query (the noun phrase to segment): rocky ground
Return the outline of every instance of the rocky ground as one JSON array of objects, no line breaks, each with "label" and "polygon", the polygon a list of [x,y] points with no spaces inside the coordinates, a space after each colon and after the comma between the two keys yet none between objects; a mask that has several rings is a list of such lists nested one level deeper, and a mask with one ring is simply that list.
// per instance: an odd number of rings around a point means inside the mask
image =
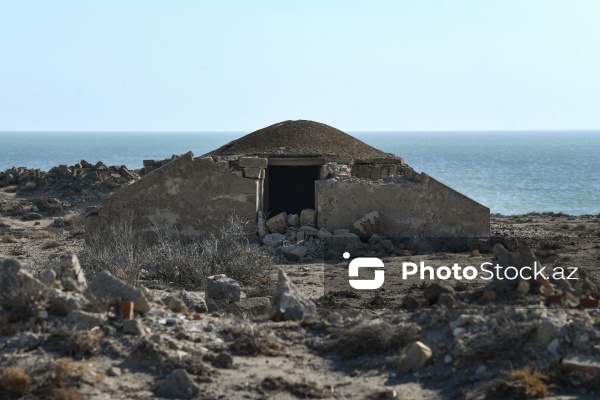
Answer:
[{"label": "rocky ground", "polygon": [[[540,263],[551,268],[580,266],[576,280],[533,281],[526,287],[521,283],[448,281],[425,284],[417,280],[402,281],[390,275],[385,290],[362,298],[327,282],[348,270],[344,259],[287,261],[278,265],[284,273],[272,272],[279,285],[269,297],[256,297],[234,281],[219,276],[195,291],[145,277],[136,289],[105,273],[85,280],[75,258],[64,256],[82,251],[84,214],[86,206],[100,204],[112,191],[136,178],[123,170],[105,173],[91,170],[102,166],[81,165],[81,174],[72,165],[70,178],[90,182],[77,191],[60,186],[61,173],[23,178],[19,187],[12,184],[0,189],[0,259],[5,259],[0,268],[0,398],[89,398],[124,399],[161,398],[253,399],[338,398],[375,399],[408,398],[598,398],[600,371],[600,313],[598,306],[600,216],[571,216],[559,214],[531,214],[523,216],[492,216],[492,229],[496,244],[460,252],[397,249],[380,253],[389,271],[406,261],[422,261],[435,266],[455,263],[474,265],[507,257],[514,261],[531,249]],[[110,179],[118,185],[97,184]],[[101,180],[86,177],[95,172]]]}]

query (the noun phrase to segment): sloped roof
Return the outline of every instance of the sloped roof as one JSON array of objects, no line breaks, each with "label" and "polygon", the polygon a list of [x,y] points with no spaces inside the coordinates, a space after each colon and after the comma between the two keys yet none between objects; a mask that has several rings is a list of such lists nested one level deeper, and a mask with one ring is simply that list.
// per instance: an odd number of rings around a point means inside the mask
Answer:
[{"label": "sloped roof", "polygon": [[383,152],[337,129],[322,123],[306,120],[288,120],[261,129],[246,135],[225,145],[218,149],[212,151],[207,155],[216,156],[239,155],[250,155],[266,157],[307,157],[330,156],[341,159],[388,159],[397,157],[389,153]]}]

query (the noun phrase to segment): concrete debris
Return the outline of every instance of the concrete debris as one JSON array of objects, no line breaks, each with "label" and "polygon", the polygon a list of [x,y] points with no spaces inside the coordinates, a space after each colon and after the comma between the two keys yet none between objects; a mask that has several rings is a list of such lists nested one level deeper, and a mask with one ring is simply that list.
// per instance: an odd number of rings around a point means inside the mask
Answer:
[{"label": "concrete debris", "polygon": [[52,268],[48,267],[41,271],[39,275],[39,280],[47,286],[49,287],[53,285],[56,279],[56,274]]},{"label": "concrete debris", "polygon": [[209,313],[225,307],[230,303],[239,302],[241,290],[239,283],[233,279],[229,278],[224,274],[209,276],[204,279],[205,293],[205,298]]},{"label": "concrete debris", "polygon": [[87,286],[87,281],[76,254],[71,254],[62,258],[61,271],[61,283],[64,289],[68,291],[72,291],[83,292]]},{"label": "concrete debris", "polygon": [[376,234],[381,236],[385,236],[383,225],[378,211],[374,211],[367,214],[358,220],[354,222],[354,227],[359,236],[369,238]]},{"label": "concrete debris", "polygon": [[141,321],[140,321],[136,319],[130,319],[128,320],[124,320],[123,323],[123,332],[137,336],[142,336],[146,334],[144,326]]},{"label": "concrete debris", "polygon": [[287,225],[286,214],[287,213],[283,212],[271,218],[266,221],[266,225],[269,230],[273,232],[281,233],[285,233]]},{"label": "concrete debris", "polygon": [[295,285],[291,282],[283,270],[279,269],[279,274],[277,291],[272,300],[272,308],[270,314],[270,318],[275,321],[284,320],[302,320],[310,317],[316,315],[316,306],[306,295],[299,291]]},{"label": "concrete debris", "polygon": [[317,226],[317,211],[313,209],[305,209],[301,211],[300,217],[300,221],[301,225],[306,225]]},{"label": "concrete debris", "polygon": [[92,301],[107,302],[119,305],[121,301],[128,300],[134,302],[134,308],[136,312],[146,313],[150,311],[150,305],[141,289],[132,287],[114,276],[107,271],[101,271],[89,285],[85,292],[86,297]]},{"label": "concrete debris", "polygon": [[281,250],[281,254],[286,258],[291,261],[295,261],[299,260],[305,256],[307,252],[307,248],[305,246],[299,245],[294,245],[292,246],[282,247]]},{"label": "concrete debris", "polygon": [[262,239],[264,245],[269,246],[275,248],[280,247],[284,240],[285,240],[286,236],[280,233],[271,233],[264,236],[263,241]]},{"label": "concrete debris", "polygon": [[287,225],[293,227],[298,227],[300,224],[300,218],[298,214],[288,214],[287,217]]},{"label": "concrete debris", "polygon": [[73,311],[89,309],[90,308],[90,304],[87,298],[82,294],[75,292],[67,292],[57,289],[53,289],[49,291],[48,298],[48,312],[54,315],[67,315]]}]

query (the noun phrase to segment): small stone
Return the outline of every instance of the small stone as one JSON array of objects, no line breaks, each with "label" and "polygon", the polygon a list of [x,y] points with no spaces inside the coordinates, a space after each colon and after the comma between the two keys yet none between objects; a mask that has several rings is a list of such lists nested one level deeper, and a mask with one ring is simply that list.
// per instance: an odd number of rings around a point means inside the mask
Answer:
[{"label": "small stone", "polygon": [[560,341],[558,338],[554,338],[547,346],[547,350],[552,354],[557,357],[559,356],[558,351],[558,349],[560,345]]},{"label": "small stone", "polygon": [[208,307],[208,311],[213,312],[225,306],[230,303],[240,301],[240,297],[241,289],[239,283],[223,274],[211,276],[204,278],[205,292],[205,299]]},{"label": "small stone", "polygon": [[172,311],[178,313],[185,312],[186,308],[185,304],[182,299],[176,296],[167,296],[167,297],[163,299],[163,303]]},{"label": "small stone", "polygon": [[454,288],[450,285],[446,284],[434,283],[424,289],[423,293],[424,297],[428,300],[430,304],[435,304],[438,298],[442,293],[446,293],[452,295],[454,294]]},{"label": "small stone", "polygon": [[47,286],[50,286],[55,282],[56,278],[56,274],[53,269],[49,267],[40,272],[39,276],[39,280]]},{"label": "small stone", "polygon": [[156,395],[160,397],[178,399],[190,399],[194,397],[199,393],[199,389],[185,369],[177,369],[170,373],[158,388]]},{"label": "small stone", "polygon": [[30,332],[22,332],[18,339],[18,348],[29,350],[34,348],[38,346],[41,342],[40,338],[35,334]]},{"label": "small stone", "polygon": [[444,358],[444,362],[447,364],[449,364],[453,362],[453,357],[450,355],[446,355]]},{"label": "small stone", "polygon": [[233,359],[232,357],[229,353],[223,352],[217,356],[214,363],[215,365],[216,366],[220,368],[230,368],[233,364]]},{"label": "small stone", "polygon": [[142,336],[145,334],[145,330],[143,325],[140,320],[134,319],[130,319],[132,320],[124,320],[123,323],[123,332],[137,336]]},{"label": "small stone", "polygon": [[122,371],[119,367],[111,366],[113,367],[109,367],[106,372],[106,375],[112,377],[117,377],[122,375]]},{"label": "small stone", "polygon": [[401,369],[405,371],[416,371],[424,367],[431,358],[432,356],[432,352],[430,348],[420,341],[416,341],[409,345],[406,351],[406,355],[401,362]]},{"label": "small stone", "polygon": [[48,311],[44,310],[42,310],[38,312],[38,317],[41,319],[47,319],[49,316]]},{"label": "small stone", "polygon": [[303,232],[306,236],[318,236],[319,230],[318,231],[315,227],[307,225],[304,225],[300,227],[299,231]]},{"label": "small stone", "polygon": [[455,306],[456,302],[455,298],[449,293],[441,293],[438,297],[436,303],[437,305],[448,308],[451,308]]}]

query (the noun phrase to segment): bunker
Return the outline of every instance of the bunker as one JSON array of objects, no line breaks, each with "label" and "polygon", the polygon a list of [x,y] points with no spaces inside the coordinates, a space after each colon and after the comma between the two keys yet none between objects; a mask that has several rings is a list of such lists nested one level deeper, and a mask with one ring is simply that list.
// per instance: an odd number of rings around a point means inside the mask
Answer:
[{"label": "bunker", "polygon": [[[264,227],[263,221],[280,213],[299,214],[306,209],[316,210],[315,229],[324,228],[331,232],[340,229],[355,231],[354,222],[367,214],[377,211],[385,235],[389,237],[484,237],[490,235],[490,209],[423,173],[417,173],[399,157],[376,149],[333,127],[313,121],[300,120],[280,122],[246,135],[200,157],[196,157],[190,152],[151,172],[136,182],[111,196],[102,207],[89,213],[86,218],[86,235],[98,233],[121,221],[130,220],[134,230],[141,233],[150,231],[156,226],[190,237],[198,237],[220,226],[234,213],[256,228]],[[257,229],[257,234],[265,235],[264,229]]]}]

